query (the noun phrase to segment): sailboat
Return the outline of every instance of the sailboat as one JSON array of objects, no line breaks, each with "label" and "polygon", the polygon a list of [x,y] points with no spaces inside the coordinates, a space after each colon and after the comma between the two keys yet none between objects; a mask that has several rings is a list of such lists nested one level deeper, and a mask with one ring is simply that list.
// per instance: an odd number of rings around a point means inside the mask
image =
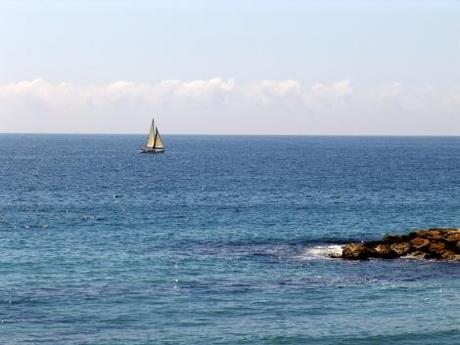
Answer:
[{"label": "sailboat", "polygon": [[141,153],[161,153],[165,151],[165,147],[164,146],[159,132],[157,127],[155,126],[154,119],[152,119],[152,121],[149,132],[148,136],[145,143],[141,148],[140,154]]}]

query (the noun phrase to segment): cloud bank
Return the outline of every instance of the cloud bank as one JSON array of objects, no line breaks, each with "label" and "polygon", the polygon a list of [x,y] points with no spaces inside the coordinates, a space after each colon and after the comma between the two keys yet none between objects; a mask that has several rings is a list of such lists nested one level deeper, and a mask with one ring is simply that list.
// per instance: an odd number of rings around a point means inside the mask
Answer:
[{"label": "cloud bank", "polygon": [[328,83],[320,82],[307,85],[297,80],[264,80],[248,84],[239,84],[233,79],[217,78],[191,81],[167,80],[151,83],[124,81],[94,85],[79,85],[63,82],[51,82],[41,78],[33,80],[0,85],[0,132],[59,132],[82,133],[143,133],[154,112],[163,130],[170,133],[283,134],[460,134],[460,86],[442,90],[432,87],[406,87],[399,83],[370,87],[356,86],[348,79]]}]

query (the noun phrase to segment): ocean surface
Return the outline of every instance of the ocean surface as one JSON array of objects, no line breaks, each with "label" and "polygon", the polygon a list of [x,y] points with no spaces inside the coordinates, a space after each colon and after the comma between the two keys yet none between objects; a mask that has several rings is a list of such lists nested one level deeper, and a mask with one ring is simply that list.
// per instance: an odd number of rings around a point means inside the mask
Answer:
[{"label": "ocean surface", "polygon": [[412,344],[417,345],[460,344],[460,264],[406,259],[350,262],[329,258],[327,254],[338,251],[345,241],[377,239],[388,233],[403,233],[417,228],[460,227],[460,137],[355,137],[163,136],[167,151],[160,155],[137,154],[145,136],[129,135],[4,135],[0,136],[0,344],[96,344],[100,345],[163,344],[352,344]]}]

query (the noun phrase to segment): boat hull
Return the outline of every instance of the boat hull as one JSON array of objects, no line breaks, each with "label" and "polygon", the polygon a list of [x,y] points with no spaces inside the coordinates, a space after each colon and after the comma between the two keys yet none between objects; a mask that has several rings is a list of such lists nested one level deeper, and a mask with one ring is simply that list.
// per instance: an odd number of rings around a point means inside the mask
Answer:
[{"label": "boat hull", "polygon": [[142,147],[140,152],[138,153],[162,153],[166,150],[163,148],[152,148]]}]

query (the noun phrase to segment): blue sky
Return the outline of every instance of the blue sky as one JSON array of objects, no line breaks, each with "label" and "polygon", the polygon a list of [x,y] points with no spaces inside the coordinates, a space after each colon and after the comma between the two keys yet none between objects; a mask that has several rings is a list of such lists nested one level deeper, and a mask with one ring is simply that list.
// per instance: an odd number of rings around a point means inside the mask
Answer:
[{"label": "blue sky", "polygon": [[[22,1],[18,2],[0,1],[0,132],[30,131],[47,132],[142,132],[153,110],[171,133],[225,133],[290,134],[460,134],[460,47],[460,1],[174,1],[162,2],[132,1]],[[236,118],[247,123],[245,128],[233,127],[229,121]],[[122,116],[127,112],[133,115],[129,119]],[[282,127],[273,125],[282,121]]]}]

